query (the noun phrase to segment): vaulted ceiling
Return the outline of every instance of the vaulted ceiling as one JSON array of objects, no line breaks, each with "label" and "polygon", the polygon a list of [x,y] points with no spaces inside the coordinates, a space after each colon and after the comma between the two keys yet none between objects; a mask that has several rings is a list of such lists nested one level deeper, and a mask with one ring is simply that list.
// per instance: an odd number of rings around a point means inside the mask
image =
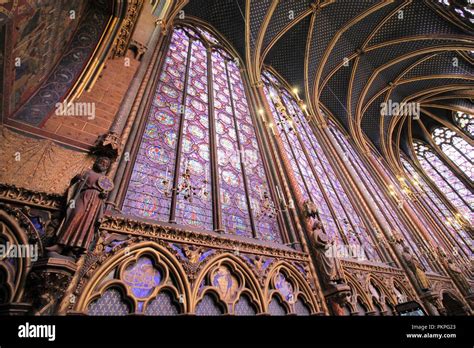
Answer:
[{"label": "vaulted ceiling", "polygon": [[304,92],[305,99],[313,112],[317,112],[317,104],[336,117],[360,145],[364,143],[364,134],[388,157],[395,156],[399,148],[405,149],[412,133],[420,133],[418,121],[411,118],[381,116],[381,104],[388,101],[395,102],[410,101],[419,103],[423,120],[431,119],[430,123],[437,122],[432,116],[452,123],[452,110],[474,113],[473,63],[471,51],[474,51],[474,7],[465,0],[416,0],[412,1],[368,0],[190,0],[184,8],[184,13],[207,22],[228,39],[246,62],[251,80],[256,81],[264,64],[271,66],[293,86]]}]

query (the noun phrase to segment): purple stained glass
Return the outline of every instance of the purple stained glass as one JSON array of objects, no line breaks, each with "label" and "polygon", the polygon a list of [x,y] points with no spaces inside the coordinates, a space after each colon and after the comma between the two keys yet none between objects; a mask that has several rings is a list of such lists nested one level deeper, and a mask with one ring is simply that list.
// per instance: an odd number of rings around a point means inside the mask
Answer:
[{"label": "purple stained glass", "polygon": [[[123,212],[141,217],[164,221],[168,221],[170,212],[170,198],[166,191],[167,187],[166,182],[172,181],[172,176],[176,154],[176,140],[178,131],[180,115],[178,111],[180,103],[179,96],[183,94],[184,74],[186,66],[186,57],[178,53],[188,51],[189,40],[182,30],[178,29],[174,31],[156,93],[153,99],[143,137],[137,156],[126,196],[123,205]],[[181,89],[175,87],[171,80],[177,80],[181,82]],[[168,79],[169,74],[174,78]]]},{"label": "purple stained glass", "polygon": [[436,218],[445,218],[441,222],[449,232],[453,242],[454,247],[461,252],[465,259],[469,261],[473,254],[472,245],[472,239],[457,221],[456,218],[450,210],[445,204],[418,173],[416,169],[408,159],[401,157],[401,161],[408,175],[410,176],[414,186],[414,190],[421,193],[422,198],[424,199],[425,205],[433,211]]},{"label": "purple stained glass", "polygon": [[474,136],[474,115],[466,113],[460,112],[459,111],[454,114],[454,119],[456,123],[464,132],[472,137]]},{"label": "purple stained glass", "polygon": [[282,242],[281,237],[275,217],[268,214],[264,214],[265,195],[269,195],[270,190],[266,181],[263,163],[256,139],[256,136],[245,94],[240,72],[234,61],[230,61],[227,66],[230,79],[233,100],[235,101],[235,121],[239,135],[241,156],[245,167],[245,174],[248,182],[249,192],[248,192],[251,208],[257,231],[257,236],[259,239],[277,242]]},{"label": "purple stained glass", "polygon": [[439,127],[433,130],[432,137],[435,142],[442,150],[449,159],[472,181],[474,180],[474,147],[461,137],[454,131],[445,127]]},{"label": "purple stained glass", "polygon": [[[353,147],[334,123],[330,122],[331,126],[331,130],[341,150],[345,155],[346,164],[352,166],[360,182],[364,184],[369,197],[371,197],[374,204],[373,206],[376,211],[382,220],[383,219],[385,225],[391,226],[399,231],[404,236],[412,250],[417,255],[422,255],[422,254],[414,240],[412,235],[393,208],[385,195],[377,184],[372,176]],[[379,168],[384,171],[387,176],[391,177],[384,165],[379,161]],[[421,261],[429,270],[430,267],[426,257],[422,257]],[[396,182],[391,181],[393,185],[397,185]]]},{"label": "purple stained glass", "polygon": [[229,89],[229,82],[227,78],[227,69],[225,60],[220,51],[213,51],[212,57],[213,69],[213,74],[216,81],[214,85],[214,101],[218,100],[221,102],[215,104],[216,134],[218,165],[218,169],[220,177],[220,191],[222,207],[223,222],[226,232],[229,233],[251,237],[252,233],[248,205],[244,183],[243,173],[240,156],[231,101],[231,93]]},{"label": "purple stained glass", "polygon": [[457,177],[442,161],[433,151],[429,146],[419,141],[415,141],[413,144],[418,161],[423,169],[430,178],[446,196],[457,209],[470,220],[474,219],[474,215],[472,208],[474,204],[474,200],[470,190],[460,181]]},{"label": "purple stained glass", "polygon": [[[316,137],[296,100],[286,89],[282,88],[276,78],[272,77],[267,71],[262,77],[265,84],[265,90],[268,101],[278,127],[277,127],[285,149],[289,157],[297,181],[304,198],[313,200],[319,206],[319,215],[328,234],[339,244],[346,243],[365,246],[365,254],[370,260],[380,261],[379,255],[373,248],[369,247],[372,243],[363,223],[340,183]],[[328,208],[328,203],[324,197],[323,190],[332,207],[333,211]],[[286,115],[282,115],[278,108],[285,110]],[[338,232],[341,228],[342,235]]]},{"label": "purple stained glass", "polygon": [[[213,48],[211,53],[192,28],[175,28],[150,110],[123,205],[123,211],[128,214],[163,221],[170,221],[172,196],[176,194],[176,223],[183,225],[190,225],[206,230],[213,230],[213,222],[211,178],[211,164],[215,161],[217,165],[223,225],[226,233],[234,234],[277,242],[281,242],[281,236],[276,217],[261,213],[262,197],[259,193],[269,193],[269,188],[239,69],[231,57],[221,48]],[[208,31],[197,29],[212,45],[217,42]],[[211,158],[211,139],[215,138],[215,148],[216,158]],[[209,123],[212,105],[215,122],[212,128]],[[208,80],[212,80],[214,88],[209,96]],[[179,158],[179,173],[174,173]],[[211,66],[207,66],[210,53]],[[256,229],[253,233],[252,220]],[[173,187],[174,181],[178,184]],[[215,133],[210,133],[213,128]]]},{"label": "purple stained glass", "polygon": [[[183,142],[178,187],[184,184],[184,174],[187,169],[190,175],[189,179],[192,186],[196,188],[192,193],[192,198],[188,199],[185,193],[179,194],[176,212],[176,219],[179,224],[191,225],[208,230],[212,230],[212,208],[210,178],[209,129],[207,82],[207,70],[203,71],[195,68],[207,60],[207,51],[201,41],[193,41],[191,52],[191,61],[189,69],[190,73],[189,78],[183,129]],[[195,83],[199,81],[199,87]],[[205,98],[201,98],[204,94]],[[202,99],[206,99],[205,103]]]}]

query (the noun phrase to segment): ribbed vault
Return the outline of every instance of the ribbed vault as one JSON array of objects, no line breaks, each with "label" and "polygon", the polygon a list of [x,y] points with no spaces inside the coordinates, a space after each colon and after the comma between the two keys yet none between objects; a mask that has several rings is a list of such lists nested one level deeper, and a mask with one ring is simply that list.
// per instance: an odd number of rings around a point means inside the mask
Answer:
[{"label": "ribbed vault", "polygon": [[[467,1],[442,1],[322,0],[318,1],[288,0],[230,0],[210,1],[192,0],[184,8],[185,13],[210,23],[233,43],[241,56],[245,59],[252,81],[257,82],[264,65],[271,66],[293,86],[297,87],[314,114],[318,114],[320,104],[342,123],[360,146],[365,146],[365,139],[369,138],[391,163],[396,164],[400,149],[407,151],[413,134],[420,135],[422,122],[431,127],[436,118],[453,124],[452,113],[458,111],[473,112],[473,60],[474,42],[472,7]],[[409,102],[418,103],[421,110],[420,119],[381,114],[381,104],[389,102],[396,103]]]}]

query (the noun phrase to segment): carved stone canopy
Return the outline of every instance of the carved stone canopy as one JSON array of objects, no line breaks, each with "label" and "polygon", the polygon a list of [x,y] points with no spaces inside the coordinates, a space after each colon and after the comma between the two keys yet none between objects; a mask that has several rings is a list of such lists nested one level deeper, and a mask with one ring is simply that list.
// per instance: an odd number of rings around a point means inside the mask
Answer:
[{"label": "carved stone canopy", "polygon": [[91,151],[92,154],[98,157],[104,156],[114,160],[118,157],[120,149],[120,138],[118,134],[114,132],[109,132],[99,136],[94,146]]},{"label": "carved stone canopy", "polygon": [[306,200],[304,203],[304,212],[307,217],[315,218],[317,217],[318,209],[315,203],[309,200]]}]

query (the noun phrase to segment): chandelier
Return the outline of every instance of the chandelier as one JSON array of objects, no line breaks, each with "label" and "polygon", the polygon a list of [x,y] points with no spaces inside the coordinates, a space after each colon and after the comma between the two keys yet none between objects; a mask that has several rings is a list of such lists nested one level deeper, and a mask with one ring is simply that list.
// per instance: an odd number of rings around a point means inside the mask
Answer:
[{"label": "chandelier", "polygon": [[256,218],[259,219],[263,217],[273,218],[276,216],[277,210],[273,202],[270,197],[270,194],[260,186],[257,186],[257,192],[260,200],[251,199],[251,203],[252,209],[255,213]]},{"label": "chandelier", "polygon": [[160,185],[156,188],[167,197],[171,197],[171,196],[175,190],[177,195],[182,195],[185,200],[192,202],[194,197],[196,196],[201,200],[207,201],[209,197],[208,185],[209,181],[209,176],[206,168],[205,173],[204,179],[200,185],[193,185],[191,178],[192,174],[189,164],[189,160],[184,163],[184,169],[181,175],[178,186],[175,188],[173,188],[173,183],[167,166],[165,175],[160,175],[159,180]]}]

